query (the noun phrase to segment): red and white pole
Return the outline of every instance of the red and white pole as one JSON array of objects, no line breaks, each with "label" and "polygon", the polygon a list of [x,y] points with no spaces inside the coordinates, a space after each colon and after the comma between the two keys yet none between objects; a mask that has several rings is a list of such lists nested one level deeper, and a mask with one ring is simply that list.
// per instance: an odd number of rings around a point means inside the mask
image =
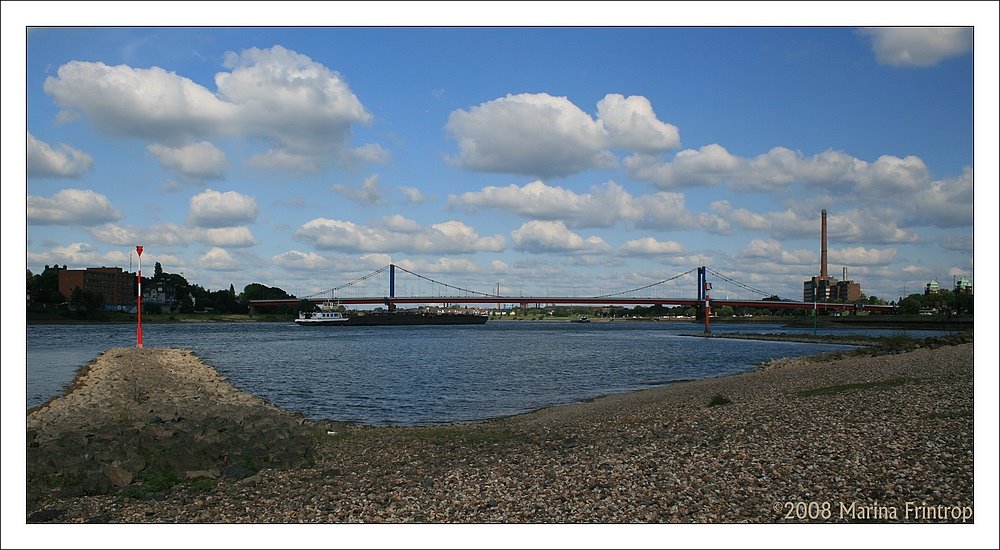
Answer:
[{"label": "red and white pole", "polygon": [[137,312],[137,348],[143,348],[141,316],[141,301],[142,297],[141,282],[141,256],[143,249],[143,245],[137,245],[136,249],[138,256],[138,268],[137,277],[138,281]]}]

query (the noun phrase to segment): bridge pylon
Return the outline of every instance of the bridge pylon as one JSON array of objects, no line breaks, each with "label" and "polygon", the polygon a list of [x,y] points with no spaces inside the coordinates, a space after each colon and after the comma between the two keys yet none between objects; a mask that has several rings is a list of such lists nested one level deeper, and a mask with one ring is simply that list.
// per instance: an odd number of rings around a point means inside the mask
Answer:
[{"label": "bridge pylon", "polygon": [[696,321],[705,321],[706,315],[705,317],[708,296],[707,289],[711,288],[710,283],[707,282],[707,270],[705,266],[701,266],[697,268],[697,283],[696,294],[697,298],[696,313]]}]

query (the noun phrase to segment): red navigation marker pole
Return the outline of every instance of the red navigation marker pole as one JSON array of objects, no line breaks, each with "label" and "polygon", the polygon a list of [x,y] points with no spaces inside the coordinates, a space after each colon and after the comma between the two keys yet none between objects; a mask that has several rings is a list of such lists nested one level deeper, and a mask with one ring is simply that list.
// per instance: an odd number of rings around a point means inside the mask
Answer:
[{"label": "red navigation marker pole", "polygon": [[137,348],[143,348],[142,334],[141,313],[141,300],[142,296],[141,283],[141,255],[143,250],[143,246],[137,244],[136,249],[138,256],[138,267],[137,278],[138,282],[137,311]]}]

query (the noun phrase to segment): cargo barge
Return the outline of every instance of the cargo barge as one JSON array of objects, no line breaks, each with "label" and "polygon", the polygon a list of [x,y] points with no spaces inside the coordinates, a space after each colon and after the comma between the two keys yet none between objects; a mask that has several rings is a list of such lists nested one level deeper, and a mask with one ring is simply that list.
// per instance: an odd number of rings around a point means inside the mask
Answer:
[{"label": "cargo barge", "polygon": [[477,325],[484,324],[489,320],[487,315],[468,313],[444,312],[401,311],[379,312],[355,312],[344,314],[336,306],[324,305],[320,306],[318,311],[306,312],[300,312],[294,323],[303,326],[382,326],[405,325]]}]

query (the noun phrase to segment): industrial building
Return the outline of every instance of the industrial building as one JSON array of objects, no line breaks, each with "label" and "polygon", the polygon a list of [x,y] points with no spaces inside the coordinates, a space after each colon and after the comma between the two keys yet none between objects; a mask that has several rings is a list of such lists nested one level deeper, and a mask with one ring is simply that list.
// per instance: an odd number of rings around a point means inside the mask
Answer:
[{"label": "industrial building", "polygon": [[93,267],[79,270],[59,269],[58,274],[58,289],[63,296],[69,299],[76,288],[102,295],[106,307],[120,308],[125,307],[132,307],[136,305],[137,284],[136,275],[125,271],[117,267]]},{"label": "industrial building", "polygon": [[838,280],[828,274],[827,257],[827,212],[825,208],[821,212],[821,263],[819,276],[815,276],[803,283],[803,302],[826,302],[842,300],[849,302],[859,301],[863,298],[861,284],[847,279],[847,267],[843,267],[843,280]]}]

